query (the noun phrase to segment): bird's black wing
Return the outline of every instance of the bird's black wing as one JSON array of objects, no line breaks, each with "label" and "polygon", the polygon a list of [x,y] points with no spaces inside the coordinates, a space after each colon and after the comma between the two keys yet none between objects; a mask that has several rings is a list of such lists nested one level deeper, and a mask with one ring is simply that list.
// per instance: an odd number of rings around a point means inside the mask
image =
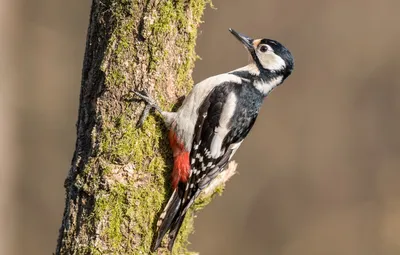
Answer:
[{"label": "bird's black wing", "polygon": [[[193,196],[197,196],[200,190],[204,189],[223,169],[237,149],[242,141],[247,135],[252,127],[257,117],[259,109],[262,103],[263,97],[251,84],[247,85],[230,83],[226,83],[215,88],[203,102],[198,111],[198,118],[195,129],[192,149],[190,153],[191,172],[190,177],[186,186],[187,191],[185,200],[190,201]],[[223,138],[220,148],[220,152],[217,156],[212,151],[213,141],[219,134],[215,131],[221,125],[221,119],[226,117],[223,110],[225,106],[231,103],[227,100],[232,100],[231,93],[235,93],[235,109],[227,128],[229,131]]]}]

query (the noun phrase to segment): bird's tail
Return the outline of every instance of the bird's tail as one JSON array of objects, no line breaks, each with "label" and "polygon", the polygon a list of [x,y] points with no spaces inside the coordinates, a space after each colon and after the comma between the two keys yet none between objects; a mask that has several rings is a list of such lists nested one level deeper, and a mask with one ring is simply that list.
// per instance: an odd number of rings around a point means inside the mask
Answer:
[{"label": "bird's tail", "polygon": [[[151,247],[151,251],[154,252],[161,244],[162,239],[169,230],[174,230],[176,226],[177,221],[185,215],[181,215],[181,205],[182,201],[181,197],[179,193],[179,189],[175,189],[162,213],[159,218],[157,223],[158,229],[156,238],[153,243]],[[172,249],[173,244],[172,242],[171,249]],[[174,236],[176,237],[177,232]],[[178,229],[179,231],[179,226]]]},{"label": "bird's tail", "polygon": [[197,190],[195,194],[191,196],[190,200],[180,206],[181,208],[175,218],[171,225],[169,233],[169,241],[168,248],[171,252],[177,236],[184,220],[188,209],[194,202],[194,201],[198,196],[201,190]]},{"label": "bird's tail", "polygon": [[178,217],[176,219],[173,223],[170,230],[169,235],[169,239],[168,248],[171,252],[175,241],[181,227],[186,214],[186,212],[184,212]]}]

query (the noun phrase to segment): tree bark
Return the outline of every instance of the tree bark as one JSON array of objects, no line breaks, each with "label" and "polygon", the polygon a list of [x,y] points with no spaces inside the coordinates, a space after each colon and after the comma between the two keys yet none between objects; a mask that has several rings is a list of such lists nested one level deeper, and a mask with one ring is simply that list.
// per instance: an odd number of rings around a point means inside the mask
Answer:
[{"label": "tree bark", "polygon": [[[161,119],[155,115],[149,117],[141,130],[134,127],[143,109],[143,102],[129,102],[131,89],[146,90],[165,110],[171,110],[179,95],[185,95],[192,86],[191,74],[196,56],[194,51],[198,25],[208,0],[94,0],[92,4],[83,66],[81,88],[76,147],[68,176],[65,181],[66,195],[66,203],[57,245],[56,254],[150,254],[149,249],[156,227],[156,221],[171,192],[169,182],[172,158],[167,139],[166,130]],[[193,217],[190,212],[177,240],[174,251],[178,254],[187,254],[188,236],[192,229]],[[210,199],[202,197],[196,207],[206,204]],[[233,174],[232,170],[228,175],[221,178],[225,181]],[[159,253],[167,252],[162,249]]]}]

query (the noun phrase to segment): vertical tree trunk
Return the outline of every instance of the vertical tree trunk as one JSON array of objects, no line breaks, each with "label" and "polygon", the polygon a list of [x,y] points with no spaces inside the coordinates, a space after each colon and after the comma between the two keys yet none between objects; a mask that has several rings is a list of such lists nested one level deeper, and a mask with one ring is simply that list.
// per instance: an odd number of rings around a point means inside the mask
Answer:
[{"label": "vertical tree trunk", "polygon": [[[142,103],[128,101],[133,88],[146,90],[165,109],[170,110],[179,95],[185,94],[192,86],[191,73],[196,56],[194,52],[197,30],[207,0],[93,0],[87,37],[86,51],[83,66],[76,148],[69,173],[65,182],[66,194],[66,203],[56,251],[56,254],[149,254],[149,249],[153,236],[158,215],[170,195],[169,176],[172,162],[165,129],[161,120],[153,116],[148,118],[142,130],[136,129],[135,125],[143,108]],[[180,254],[187,254],[187,239],[192,227],[192,215],[189,215],[176,242],[175,249]]]}]

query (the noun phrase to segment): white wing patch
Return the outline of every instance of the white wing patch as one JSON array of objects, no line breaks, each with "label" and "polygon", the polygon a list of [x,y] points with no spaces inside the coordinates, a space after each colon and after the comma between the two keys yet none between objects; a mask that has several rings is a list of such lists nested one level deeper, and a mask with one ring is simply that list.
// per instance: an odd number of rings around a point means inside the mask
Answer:
[{"label": "white wing patch", "polygon": [[232,157],[233,157],[237,150],[240,146],[243,141],[243,140],[237,143],[231,144],[229,148],[232,150],[231,154],[229,158],[230,161]]},{"label": "white wing patch", "polygon": [[228,126],[229,122],[233,115],[235,111],[236,106],[237,98],[235,94],[231,92],[228,96],[226,102],[223,107],[220,118],[219,122],[219,126],[216,128],[215,132],[210,148],[210,154],[213,158],[217,158],[223,154],[225,152],[221,150],[222,144],[222,143],[225,137],[228,133],[229,131]]}]

